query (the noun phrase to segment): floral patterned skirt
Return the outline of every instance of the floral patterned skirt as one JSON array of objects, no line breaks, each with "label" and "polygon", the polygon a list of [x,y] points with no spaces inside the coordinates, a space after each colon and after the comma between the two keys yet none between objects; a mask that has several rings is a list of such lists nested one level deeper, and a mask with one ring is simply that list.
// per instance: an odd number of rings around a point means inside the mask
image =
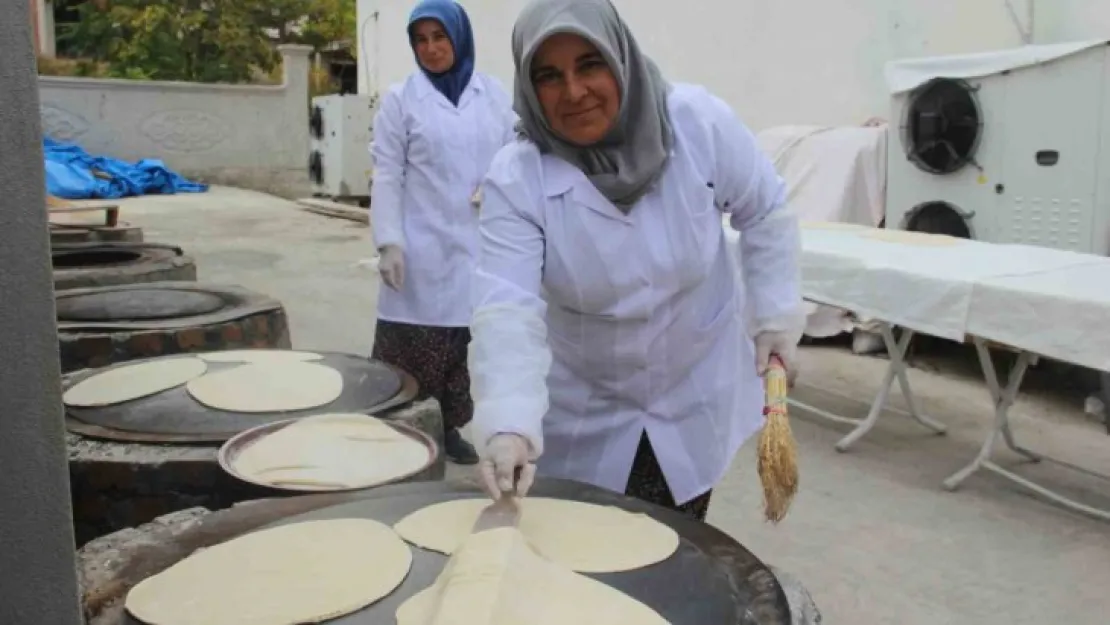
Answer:
[{"label": "floral patterned skirt", "polygon": [[712,493],[710,490],[681,505],[676,505],[673,496],[647,436],[646,431],[641,437],[625,491],[626,495],[680,512],[698,521],[705,521]]},{"label": "floral patterned skirt", "polygon": [[379,320],[376,329],[372,358],[398,367],[413,375],[419,384],[419,399],[433,397],[439,402],[446,430],[463,428],[473,417],[473,405],[470,394],[470,381],[467,366],[467,354],[471,335],[467,327],[438,327]]}]

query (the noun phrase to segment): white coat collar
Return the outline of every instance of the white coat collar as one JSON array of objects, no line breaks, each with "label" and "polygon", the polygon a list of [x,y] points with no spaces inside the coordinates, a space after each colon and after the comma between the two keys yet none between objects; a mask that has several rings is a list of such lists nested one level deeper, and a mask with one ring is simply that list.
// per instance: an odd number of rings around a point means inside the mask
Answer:
[{"label": "white coat collar", "polygon": [[[418,70],[415,72],[416,78],[415,84],[417,91],[417,96],[418,100],[423,100],[430,96],[440,94],[435,86],[422,71]],[[482,93],[483,88],[482,81],[477,72],[472,74],[471,79],[463,93],[463,96],[468,92]],[[462,97],[460,97],[460,102],[462,101]]]},{"label": "white coat collar", "polygon": [[581,171],[557,156],[546,154],[541,157],[541,165],[544,171],[544,190],[547,197],[552,198],[564,194],[573,188],[578,181],[582,180],[587,181]]},{"label": "white coat collar", "polygon": [[600,193],[580,169],[553,155],[546,154],[541,157],[541,165],[543,169],[543,185],[545,194],[549,199],[569,193],[573,200],[607,217],[627,222],[629,218]]}]

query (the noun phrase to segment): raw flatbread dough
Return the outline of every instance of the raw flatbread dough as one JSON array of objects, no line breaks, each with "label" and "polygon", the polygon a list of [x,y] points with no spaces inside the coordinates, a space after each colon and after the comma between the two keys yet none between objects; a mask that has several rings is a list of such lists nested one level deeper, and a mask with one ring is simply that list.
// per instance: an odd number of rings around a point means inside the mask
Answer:
[{"label": "raw flatbread dough", "polygon": [[[679,537],[674,530],[644,514],[635,514],[614,507],[557,499],[528,497],[521,500],[520,530],[531,545],[542,555],[571,570],[587,573],[619,572],[640,568],[665,560],[675,553],[679,545]],[[445,554],[453,554],[472,533],[472,529],[482,510],[492,503],[488,498],[455,500],[432,505],[417,511],[400,520],[394,527],[404,539],[418,546]]]},{"label": "raw flatbread dough", "polygon": [[885,242],[900,243],[914,246],[927,247],[948,247],[957,245],[966,240],[960,238],[943,235],[901,230],[875,229],[860,234],[864,237]]},{"label": "raw flatbread dough", "polygon": [[195,553],[160,573],[139,583],[127,594],[125,607],[134,617],[150,625],[291,625],[319,622],[356,612],[389,594],[401,584],[411,568],[412,555],[408,546],[386,525],[365,519],[341,519],[298,523],[252,533]]},{"label": "raw flatbread dough", "polygon": [[622,625],[667,625],[667,621],[651,608],[605,584],[568,570],[540,556],[530,548],[521,532],[513,528],[499,528],[471,535],[450,560],[434,584],[405,601],[396,612],[397,625],[559,625],[586,623]]},{"label": "raw flatbread dough", "polygon": [[261,364],[272,363],[317,361],[322,359],[323,355],[307,352],[284,350],[262,349],[243,349],[201,353],[196,356],[208,362],[229,363],[250,363]]},{"label": "raw flatbread dough", "polygon": [[93,375],[75,385],[64,393],[63,400],[68,407],[92,407],[113,405],[156,394],[177,387],[205,374],[208,366],[204,361],[193,357],[178,357],[128,365]]},{"label": "raw flatbread dough", "polygon": [[338,371],[326,365],[302,362],[273,362],[261,364],[248,364],[232,369],[211,373],[189,381],[187,391],[198,402],[214,409],[236,412],[253,413],[292,411],[314,408],[331,403],[341,395],[344,381]]},{"label": "raw flatbread dough", "polygon": [[400,432],[374,417],[358,414],[335,413],[306,417],[258,440],[241,451],[231,462],[232,468],[247,479],[277,487],[292,486],[315,490],[332,490],[350,488],[364,488],[388,483],[412,474],[426,466],[430,459],[430,451],[424,444]]}]

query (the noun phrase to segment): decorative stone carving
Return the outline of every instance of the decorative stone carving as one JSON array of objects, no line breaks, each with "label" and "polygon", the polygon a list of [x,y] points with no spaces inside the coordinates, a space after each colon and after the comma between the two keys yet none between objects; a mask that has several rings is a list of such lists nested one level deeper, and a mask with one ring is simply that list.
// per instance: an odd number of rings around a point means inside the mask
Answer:
[{"label": "decorative stone carving", "polygon": [[159,146],[170,151],[191,153],[211,150],[228,139],[231,134],[231,126],[221,118],[205,111],[185,109],[158,111],[140,123],[138,131]]},{"label": "decorative stone carving", "polygon": [[92,125],[81,115],[71,112],[55,104],[46,101],[40,107],[43,130],[44,135],[61,142],[71,142],[75,139],[87,133]]}]

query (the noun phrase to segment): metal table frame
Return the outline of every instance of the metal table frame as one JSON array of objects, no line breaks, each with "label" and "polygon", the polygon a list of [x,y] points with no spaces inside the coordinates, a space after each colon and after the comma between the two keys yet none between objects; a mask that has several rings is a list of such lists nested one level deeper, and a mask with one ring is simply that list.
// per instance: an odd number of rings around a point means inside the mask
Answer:
[{"label": "metal table frame", "polygon": [[[1013,346],[1018,356],[1005,384],[1001,383],[986,340],[971,336],[994,408],[992,422],[978,453],[968,464],[945,479],[942,484],[947,491],[955,491],[969,477],[982,469],[988,470],[1064,507],[1101,519],[1110,520],[1110,510],[1092,507],[1069,498],[1001,466],[991,459],[1000,436],[1011,450],[1032,462],[1048,461],[1066,468],[1110,481],[1110,477],[1064,461],[1043,455],[1018,445],[1012,431],[1009,412],[1017,397],[1026,372],[1038,359],[1037,355]],[[900,338],[895,338],[893,325],[888,322],[877,322],[890,361],[879,389],[866,417],[862,419],[852,419],[790,399],[793,405],[827,419],[856,426],[835,444],[837,451],[845,452],[875,426],[884,410],[906,415],[938,434],[946,433],[946,426],[921,413],[914,398],[906,373],[905,355],[915,333],[912,329],[903,328]],[[908,412],[886,407],[892,383],[896,378],[908,408]]]}]

